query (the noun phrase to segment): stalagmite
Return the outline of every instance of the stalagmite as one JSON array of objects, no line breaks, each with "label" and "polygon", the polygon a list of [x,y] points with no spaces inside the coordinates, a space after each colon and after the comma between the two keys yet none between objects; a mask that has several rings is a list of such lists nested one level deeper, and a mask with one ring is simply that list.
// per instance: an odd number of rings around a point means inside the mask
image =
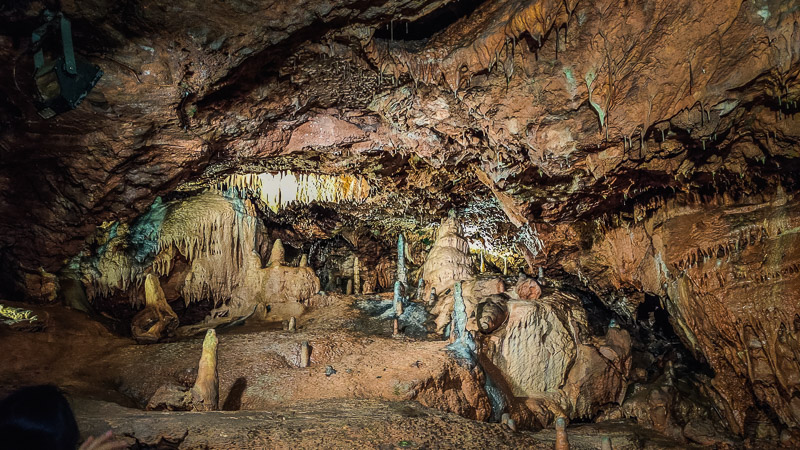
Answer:
[{"label": "stalagmite", "polygon": [[393,336],[399,336],[400,334],[399,325],[399,321],[397,317],[396,316],[393,320]]},{"label": "stalagmite", "polygon": [[604,436],[601,439],[601,450],[613,450],[613,449],[610,437]]},{"label": "stalagmite", "polygon": [[270,258],[267,267],[276,267],[284,264],[285,252],[284,247],[280,239],[276,239],[273,245]]},{"label": "stalagmite", "polygon": [[131,331],[133,336],[137,341],[151,343],[156,342],[160,339],[169,335],[176,329],[179,323],[178,316],[167,303],[164,292],[160,285],[157,277],[153,273],[148,273],[145,279],[145,308],[134,316],[131,322]]},{"label": "stalagmite", "polygon": [[402,284],[399,280],[395,282],[393,302],[396,316],[402,315],[403,311],[403,288]]},{"label": "stalagmite", "polygon": [[353,281],[352,279],[348,279],[347,281],[345,293],[347,295],[352,295],[353,293]]},{"label": "stalagmite", "polygon": [[405,288],[407,285],[407,275],[405,263],[405,253],[404,249],[405,247],[403,234],[402,233],[398,235],[397,252],[398,256],[397,263],[397,280],[401,282]]},{"label": "stalagmite", "polygon": [[481,250],[480,255],[480,273],[485,273],[485,267],[484,254],[483,250]]},{"label": "stalagmite", "polygon": [[305,268],[303,267],[308,267],[308,258],[306,254],[303,254],[301,257],[298,267]]},{"label": "stalagmite", "polygon": [[435,287],[434,286],[431,290],[429,300],[429,305],[433,305],[436,301],[437,296]]},{"label": "stalagmite", "polygon": [[202,355],[199,363],[197,379],[191,390],[192,400],[192,408],[196,411],[212,411],[218,409],[219,393],[218,395],[219,386],[217,366],[217,350],[218,340],[214,329],[209,329],[206,334],[203,344]]},{"label": "stalagmite", "polygon": [[452,288],[457,281],[464,281],[473,279],[473,261],[469,253],[469,243],[461,236],[462,228],[459,221],[453,213],[451,216],[444,220],[439,228],[435,242],[423,266],[423,277],[432,291],[438,294],[437,303],[430,312],[438,317],[435,319],[437,333],[442,333],[450,321],[453,304],[452,295],[448,295],[448,291]]},{"label": "stalagmite", "polygon": [[296,319],[295,317],[291,317],[289,320],[288,327],[288,331],[293,332],[297,331],[296,330]]},{"label": "stalagmite", "polygon": [[512,432],[516,432],[517,430],[516,423],[513,418],[509,418],[507,422],[507,425]]},{"label": "stalagmite", "polygon": [[556,435],[555,450],[569,450],[569,444],[566,429],[566,421],[564,417],[558,417],[555,423],[556,431]]},{"label": "stalagmite", "polygon": [[424,288],[425,284],[424,280],[421,276],[418,281],[418,283],[416,293],[416,300],[420,302],[424,301]]},{"label": "stalagmite", "polygon": [[362,292],[361,286],[360,267],[360,261],[358,256],[355,256],[353,270],[353,280],[354,286],[353,286],[355,294],[361,294]]},{"label": "stalagmite", "polygon": [[303,368],[309,367],[310,361],[310,347],[308,341],[303,341],[301,345],[300,354],[300,367]]}]

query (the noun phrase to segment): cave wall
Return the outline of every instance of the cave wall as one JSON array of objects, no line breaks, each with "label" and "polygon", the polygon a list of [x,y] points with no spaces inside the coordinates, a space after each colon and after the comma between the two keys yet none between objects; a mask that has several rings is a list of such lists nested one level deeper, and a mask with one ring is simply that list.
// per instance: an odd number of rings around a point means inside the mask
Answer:
[{"label": "cave wall", "polygon": [[578,275],[622,315],[633,317],[646,292],[659,296],[670,315],[670,320],[687,347],[710,365],[714,372],[712,384],[718,396],[716,400],[734,431],[741,434],[749,416],[760,405],[767,405],[784,425],[797,426],[798,333],[797,289],[799,261],[800,202],[780,189],[775,193],[733,200],[729,195],[687,196],[669,200],[646,212],[636,221],[623,221],[623,227],[596,221],[594,230],[578,232],[592,243],[561,260],[565,270]]}]

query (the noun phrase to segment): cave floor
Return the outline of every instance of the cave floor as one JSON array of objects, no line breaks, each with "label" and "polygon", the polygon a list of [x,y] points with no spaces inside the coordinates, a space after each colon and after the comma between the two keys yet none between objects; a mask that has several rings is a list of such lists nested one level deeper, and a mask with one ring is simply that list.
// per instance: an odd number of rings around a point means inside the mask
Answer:
[{"label": "cave floor", "polygon": [[[290,332],[268,325],[251,324],[219,331],[218,361],[221,412],[146,411],[142,409],[161,385],[192,385],[202,345],[202,335],[159,344],[138,345],[130,339],[116,336],[85,314],[59,307],[33,307],[48,326],[41,332],[11,331],[0,326],[0,351],[4,356],[0,371],[0,396],[24,385],[48,383],[60,386],[71,397],[81,430],[85,435],[100,434],[108,428],[142,448],[551,448],[555,437],[551,430],[512,433],[501,425],[476,421],[428,407],[411,400],[425,384],[436,389],[461,389],[452,386],[456,363],[443,351],[443,341],[391,336],[391,321],[370,317],[355,306],[354,297],[330,296],[331,304],[313,309],[298,320],[298,332]],[[615,448],[667,448],[674,445],[653,432],[625,424],[577,424],[570,427],[571,448],[599,448],[600,435],[611,435]],[[436,407],[457,411],[463,408],[463,398],[451,391],[436,394]],[[310,368],[298,368],[300,342],[308,340],[312,348]],[[337,372],[326,376],[328,365]]]}]

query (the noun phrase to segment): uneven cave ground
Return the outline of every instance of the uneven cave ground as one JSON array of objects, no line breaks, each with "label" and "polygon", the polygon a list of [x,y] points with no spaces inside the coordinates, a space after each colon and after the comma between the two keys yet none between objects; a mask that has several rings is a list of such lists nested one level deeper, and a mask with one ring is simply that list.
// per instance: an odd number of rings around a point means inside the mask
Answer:
[{"label": "uneven cave ground", "polygon": [[[109,430],[126,437],[132,448],[330,448],[357,447],[390,448],[467,448],[478,446],[517,448],[551,448],[556,440],[553,430],[513,432],[502,424],[473,421],[445,411],[462,409],[468,401],[458,397],[473,376],[447,353],[442,338],[392,336],[392,322],[382,317],[391,306],[391,294],[357,295],[331,294],[327,305],[309,310],[297,323],[297,332],[286,331],[283,324],[268,321],[247,323],[220,331],[219,372],[220,412],[147,411],[148,403],[161,385],[191,384],[197,375],[197,358],[201,351],[203,336],[186,336],[163,343],[142,345],[113,333],[84,313],[56,306],[36,307],[36,313],[47,320],[47,330],[35,333],[2,330],[3,346],[8,352],[0,372],[3,393],[22,385],[53,383],[67,391],[80,427],[88,436]],[[627,421],[611,421],[601,424],[581,423],[569,427],[571,448],[598,448],[601,436],[611,437],[616,448],[686,448],[685,444]],[[300,342],[306,340],[312,347],[311,367],[298,368]],[[433,408],[409,399],[429,398]],[[403,330],[420,326],[410,321]],[[326,374],[327,367],[335,367],[335,374]]]},{"label": "uneven cave ground", "polygon": [[[800,5],[797,0],[429,0],[370,1],[20,0],[0,4],[0,112],[0,395],[29,384],[56,383],[72,400],[84,438],[111,429],[133,448],[564,448],[565,437],[573,448],[796,448],[800,447]],[[81,71],[80,89],[69,89],[71,53]]]}]

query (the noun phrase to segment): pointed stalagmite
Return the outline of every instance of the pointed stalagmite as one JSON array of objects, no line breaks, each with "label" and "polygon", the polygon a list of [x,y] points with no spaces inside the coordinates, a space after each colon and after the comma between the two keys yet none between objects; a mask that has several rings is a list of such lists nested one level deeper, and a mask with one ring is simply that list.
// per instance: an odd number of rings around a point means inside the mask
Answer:
[{"label": "pointed stalagmite", "polygon": [[348,279],[347,281],[345,294],[348,295],[352,295],[353,293],[353,281],[352,279]]},{"label": "pointed stalagmite", "polygon": [[517,430],[516,423],[513,418],[509,418],[507,422],[507,425],[511,431],[516,432]]},{"label": "pointed stalagmite", "polygon": [[422,302],[424,298],[424,289],[425,285],[424,278],[420,277],[418,282],[416,294],[416,300],[420,302]]},{"label": "pointed stalagmite", "polygon": [[310,347],[308,341],[303,341],[301,345],[300,363],[300,367],[309,367],[310,361]]},{"label": "pointed stalagmite", "polygon": [[480,272],[483,273],[485,272],[485,266],[484,253],[481,249],[480,258]]},{"label": "pointed stalagmite", "polygon": [[203,344],[202,355],[199,363],[197,379],[191,390],[192,402],[193,411],[212,411],[218,409],[218,401],[219,397],[218,392],[219,387],[217,367],[217,350],[218,340],[214,329],[209,329],[206,334]]},{"label": "pointed stalagmite", "polygon": [[304,267],[308,267],[308,258],[306,254],[303,254],[301,257],[299,264],[299,267],[303,268]]},{"label": "pointed stalagmite", "polygon": [[293,332],[297,331],[296,330],[296,319],[295,317],[291,317],[289,320],[288,327],[288,331]]},{"label": "pointed stalagmite", "polygon": [[405,241],[402,233],[398,236],[397,251],[397,280],[401,282],[405,287],[407,284],[407,273],[405,263]]},{"label": "pointed stalagmite", "polygon": [[274,267],[279,266],[284,264],[285,252],[284,247],[280,239],[276,239],[273,245],[270,258],[267,267]]},{"label": "pointed stalagmite", "polygon": [[555,422],[556,434],[555,450],[569,450],[569,444],[566,429],[566,419],[563,417],[558,417]]},{"label": "pointed stalagmite", "polygon": [[360,265],[360,261],[357,255],[354,260],[353,272],[354,272],[353,276],[354,286],[354,294],[361,294],[361,288]]}]

